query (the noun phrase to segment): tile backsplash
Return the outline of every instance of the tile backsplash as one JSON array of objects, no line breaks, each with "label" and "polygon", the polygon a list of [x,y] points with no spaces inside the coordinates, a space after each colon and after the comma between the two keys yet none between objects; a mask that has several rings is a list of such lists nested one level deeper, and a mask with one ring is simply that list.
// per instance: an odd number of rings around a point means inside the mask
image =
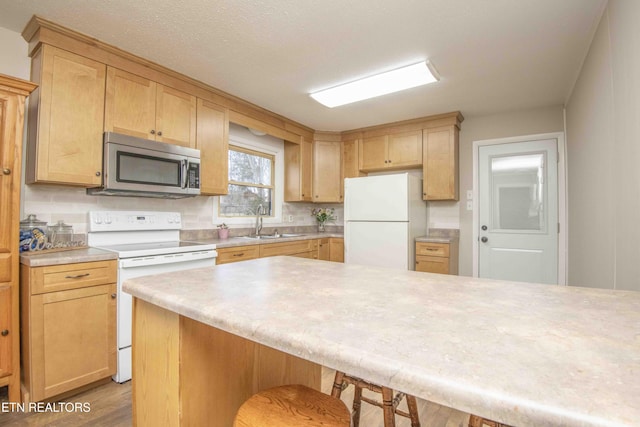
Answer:
[{"label": "tile backsplash", "polygon": [[[192,198],[173,200],[132,197],[125,197],[93,196],[87,195],[84,188],[50,185],[25,185],[23,195],[23,202],[21,212],[21,220],[29,214],[36,214],[39,219],[51,225],[62,219],[68,224],[73,226],[76,233],[87,233],[87,213],[92,210],[122,210],[174,211],[182,213],[183,223],[183,229],[215,229],[216,225],[213,221],[214,204],[217,199],[211,196],[203,196]],[[343,226],[343,206],[338,204],[326,205],[307,203],[282,203],[282,223],[270,223],[268,227],[287,226],[304,226],[315,225],[315,220],[311,215],[311,209],[319,207],[334,207],[337,219],[333,225]],[[291,214],[293,221],[287,222]],[[246,225],[239,225],[236,227],[246,227]]]}]

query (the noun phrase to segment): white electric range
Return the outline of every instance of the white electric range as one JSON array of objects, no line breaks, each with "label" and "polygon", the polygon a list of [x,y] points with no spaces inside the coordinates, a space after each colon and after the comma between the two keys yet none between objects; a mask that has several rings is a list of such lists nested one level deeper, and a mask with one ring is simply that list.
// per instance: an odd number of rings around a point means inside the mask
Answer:
[{"label": "white electric range", "polygon": [[198,268],[214,266],[217,255],[215,244],[203,244],[195,242],[180,241],[180,230],[182,226],[181,214],[176,212],[106,211],[90,211],[89,217],[87,242],[89,246],[118,253],[117,308],[117,359],[118,363],[117,372],[113,379],[117,382],[121,383],[131,379],[131,370],[132,296],[122,291],[122,284],[125,280],[142,276]]}]

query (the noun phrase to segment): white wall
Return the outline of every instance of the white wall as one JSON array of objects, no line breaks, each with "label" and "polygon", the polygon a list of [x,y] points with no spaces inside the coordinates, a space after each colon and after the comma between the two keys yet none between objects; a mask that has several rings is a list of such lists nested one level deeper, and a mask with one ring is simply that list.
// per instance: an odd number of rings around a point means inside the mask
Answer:
[{"label": "white wall", "polygon": [[569,212],[569,284],[594,287],[640,290],[640,69],[640,2],[628,0],[610,0],[603,15],[588,54],[566,108]]},{"label": "white wall", "polygon": [[30,59],[27,55],[28,44],[19,33],[0,27],[0,73],[26,80],[30,79]]},{"label": "white wall", "polygon": [[466,117],[461,125],[460,140],[460,202],[457,203],[460,217],[459,268],[459,275],[472,276],[473,272],[473,227],[473,211],[466,210],[466,192],[473,189],[473,141],[516,136],[556,132],[562,132],[564,128],[562,105],[490,115],[486,116]]}]

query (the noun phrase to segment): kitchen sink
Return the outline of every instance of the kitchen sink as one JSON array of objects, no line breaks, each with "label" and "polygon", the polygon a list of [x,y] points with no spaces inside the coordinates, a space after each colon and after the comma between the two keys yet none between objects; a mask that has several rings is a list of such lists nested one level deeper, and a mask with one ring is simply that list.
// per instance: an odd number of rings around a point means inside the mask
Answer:
[{"label": "kitchen sink", "polygon": [[277,239],[291,237],[300,237],[305,235],[303,234],[299,234],[283,233],[285,234],[274,235],[244,236],[242,236],[242,238],[254,240],[262,240]]}]

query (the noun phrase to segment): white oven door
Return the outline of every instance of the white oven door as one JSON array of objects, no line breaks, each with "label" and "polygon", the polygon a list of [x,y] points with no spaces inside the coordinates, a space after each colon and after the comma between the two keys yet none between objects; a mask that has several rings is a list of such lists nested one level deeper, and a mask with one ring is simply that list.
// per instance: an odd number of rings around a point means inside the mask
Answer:
[{"label": "white oven door", "polygon": [[[214,266],[217,254],[216,250],[201,251],[123,259],[119,260],[118,278],[117,319],[118,370],[117,375],[113,378],[118,382],[124,382],[131,378],[131,358],[132,326],[132,295],[122,291],[122,285],[124,281],[138,277],[197,268],[210,267]],[[177,282],[176,287],[181,285]]]}]

